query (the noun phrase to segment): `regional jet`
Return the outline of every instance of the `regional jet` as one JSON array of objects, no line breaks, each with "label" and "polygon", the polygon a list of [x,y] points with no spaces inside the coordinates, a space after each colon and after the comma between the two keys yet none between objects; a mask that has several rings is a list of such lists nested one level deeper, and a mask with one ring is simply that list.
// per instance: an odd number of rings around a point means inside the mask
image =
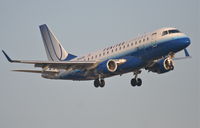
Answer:
[{"label": "regional jet", "polygon": [[[34,64],[35,67],[41,68],[41,70],[12,70],[19,72],[39,73],[44,78],[51,79],[55,79],[72,80],[79,81],[94,80],[94,87],[104,87],[105,83],[104,79],[106,78],[131,72],[133,73],[133,77],[130,82],[133,87],[142,85],[142,79],[137,77],[143,69],[159,74],[166,73],[174,69],[174,60],[189,58],[190,56],[186,49],[190,44],[190,40],[188,36],[180,31],[176,28],[166,27],[167,28],[162,28],[127,41],[123,41],[115,45],[93,52],[87,54],[79,57],[70,53],[66,51],[50,29],[45,24],[39,26],[45,49],[47,55],[48,61],[21,60],[14,60],[9,57],[6,52],[2,50],[3,53],[9,62],[14,63]],[[184,57],[177,58],[173,55],[183,50],[185,54]]]}]

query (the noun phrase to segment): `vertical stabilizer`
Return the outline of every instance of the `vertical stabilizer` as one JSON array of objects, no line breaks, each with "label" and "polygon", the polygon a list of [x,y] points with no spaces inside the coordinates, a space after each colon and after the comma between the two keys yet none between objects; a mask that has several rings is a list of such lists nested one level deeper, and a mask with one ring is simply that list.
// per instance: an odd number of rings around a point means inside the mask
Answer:
[{"label": "vertical stabilizer", "polygon": [[66,51],[58,40],[55,36],[47,26],[48,25],[44,24],[39,26],[41,34],[45,48],[48,59],[48,60],[53,61],[57,61],[70,60],[76,57],[77,56],[67,53]]}]

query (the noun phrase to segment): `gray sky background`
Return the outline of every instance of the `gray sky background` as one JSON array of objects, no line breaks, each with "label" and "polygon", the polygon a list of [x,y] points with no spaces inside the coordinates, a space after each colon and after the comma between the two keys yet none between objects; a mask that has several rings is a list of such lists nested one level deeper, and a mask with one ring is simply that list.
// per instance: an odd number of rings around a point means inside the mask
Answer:
[{"label": "gray sky background", "polygon": [[[0,0],[0,48],[5,50],[12,58],[24,59],[47,60],[39,30],[38,25],[45,23],[50,27],[66,49],[73,54],[80,55],[103,48],[154,30],[163,27],[176,27],[187,34],[191,39],[192,43],[188,50],[192,56],[192,59],[182,60],[175,62],[175,70],[165,74],[159,75],[145,71],[139,76],[143,79],[143,86],[134,88],[130,86],[131,73],[106,79],[106,87],[102,89],[97,89],[93,87],[93,81],[81,82],[42,79],[39,74],[14,73],[9,70],[15,69],[33,69],[33,65],[13,64],[8,63],[2,53],[0,56],[0,63],[1,67],[0,80],[0,127],[3,128],[67,128],[135,128],[198,128],[200,120],[199,102],[199,53],[197,49],[199,46],[200,25],[199,0],[152,0],[148,1],[140,0],[99,0],[101,1],[89,0],[80,1],[74,0],[10,0]],[[177,56],[183,56],[182,52]]]}]

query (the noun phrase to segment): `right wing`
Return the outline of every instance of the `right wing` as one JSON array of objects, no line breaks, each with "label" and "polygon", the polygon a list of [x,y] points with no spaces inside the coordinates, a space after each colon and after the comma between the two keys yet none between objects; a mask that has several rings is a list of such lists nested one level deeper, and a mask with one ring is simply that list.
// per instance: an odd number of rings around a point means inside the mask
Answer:
[{"label": "right wing", "polygon": [[19,63],[30,64],[34,64],[35,67],[48,68],[63,69],[79,69],[81,70],[90,69],[96,66],[97,64],[97,62],[95,61],[40,61],[18,60],[13,60],[5,53],[6,52],[2,50],[3,53],[9,62],[14,63]]}]

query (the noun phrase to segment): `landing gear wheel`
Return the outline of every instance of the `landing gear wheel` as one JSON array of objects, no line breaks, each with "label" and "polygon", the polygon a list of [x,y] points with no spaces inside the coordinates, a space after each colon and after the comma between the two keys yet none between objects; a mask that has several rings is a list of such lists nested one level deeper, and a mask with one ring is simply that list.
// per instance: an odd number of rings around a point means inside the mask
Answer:
[{"label": "landing gear wheel", "polygon": [[94,85],[97,89],[99,86],[99,80],[97,79],[95,80],[94,81]]},{"label": "landing gear wheel", "polygon": [[103,88],[105,85],[105,81],[102,79],[98,80],[100,79],[95,79],[94,81],[94,85],[97,89],[99,87]]},{"label": "landing gear wheel", "polygon": [[139,77],[138,79],[138,74],[142,73],[141,72],[141,70],[139,70],[132,73],[136,76],[132,79],[131,80],[131,84],[133,87],[137,86],[141,86],[142,85],[142,81]]},{"label": "landing gear wheel", "polygon": [[102,89],[105,85],[105,82],[102,78],[99,82],[101,83],[99,84]]},{"label": "landing gear wheel", "polygon": [[137,86],[141,86],[142,84],[142,80],[139,78],[137,78]]},{"label": "landing gear wheel", "polygon": [[135,79],[134,77],[131,81],[131,84],[133,87],[137,86],[141,86],[142,84],[142,80],[139,78]]},{"label": "landing gear wheel", "polygon": [[134,78],[132,79],[131,80],[131,84],[134,88],[136,86],[137,82],[135,78]]}]

